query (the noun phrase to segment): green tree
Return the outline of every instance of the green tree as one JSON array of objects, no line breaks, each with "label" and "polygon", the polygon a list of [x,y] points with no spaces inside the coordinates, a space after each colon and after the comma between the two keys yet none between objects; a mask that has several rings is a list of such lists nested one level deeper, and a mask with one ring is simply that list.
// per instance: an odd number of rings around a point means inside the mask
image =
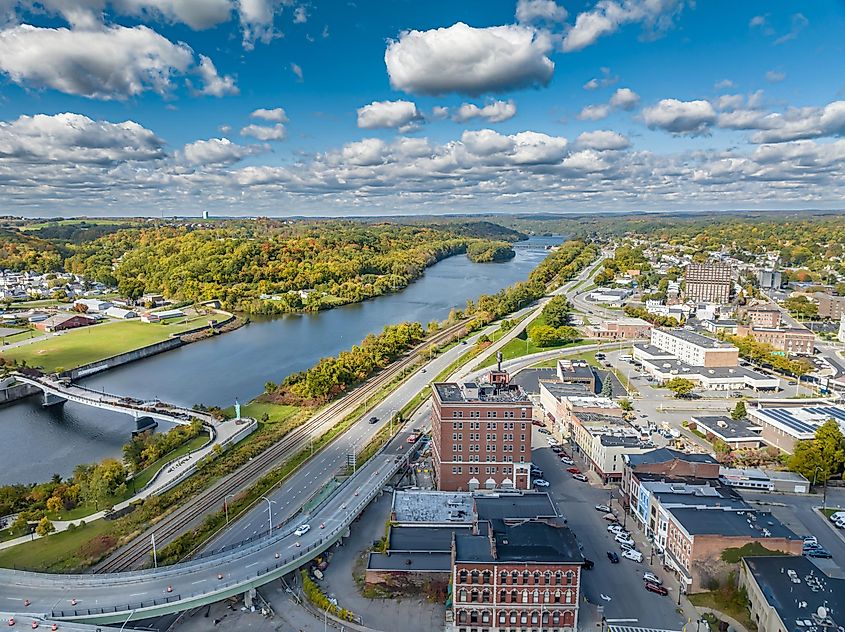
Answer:
[{"label": "green tree", "polygon": [[747,415],[746,405],[745,405],[744,401],[738,401],[731,413],[731,418],[734,420],[739,420],[745,418]]},{"label": "green tree", "polygon": [[822,482],[834,477],[841,477],[845,463],[845,438],[836,420],[830,419],[817,428],[813,439],[800,442],[796,444],[793,454],[788,459],[788,468],[801,474],[811,481]]},{"label": "green tree", "polygon": [[541,347],[547,347],[555,345],[560,342],[560,337],[557,329],[548,325],[536,325],[530,329],[529,336],[536,346]]},{"label": "green tree", "polygon": [[624,398],[620,400],[619,404],[623,411],[628,412],[633,411],[633,406],[631,402],[626,398]]},{"label": "green tree", "polygon": [[36,527],[35,531],[37,535],[44,537],[55,531],[55,527],[51,521],[45,516],[41,519]]},{"label": "green tree", "polygon": [[612,397],[612,383],[611,379],[610,374],[607,374],[602,381],[601,396],[606,397]]},{"label": "green tree", "polygon": [[552,327],[559,327],[568,324],[572,308],[568,300],[565,296],[555,296],[546,304],[542,311],[542,316],[546,324]]},{"label": "green tree", "polygon": [[695,385],[691,380],[680,377],[674,377],[662,385],[673,392],[678,399],[689,395],[694,389]]}]

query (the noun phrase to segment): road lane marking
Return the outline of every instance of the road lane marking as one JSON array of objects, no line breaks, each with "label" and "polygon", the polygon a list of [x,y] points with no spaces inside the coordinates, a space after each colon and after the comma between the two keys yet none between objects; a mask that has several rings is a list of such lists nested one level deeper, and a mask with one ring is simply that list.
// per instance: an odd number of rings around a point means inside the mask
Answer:
[{"label": "road lane marking", "polygon": [[142,593],[137,593],[131,594],[128,596],[132,597],[145,595],[148,593],[144,592],[140,592]]},{"label": "road lane marking", "polygon": [[192,585],[198,584],[207,581],[206,579],[202,579],[204,580],[200,580],[193,582],[192,581]]},{"label": "road lane marking", "polygon": [[255,566],[259,564],[259,562],[255,562],[253,563],[248,565],[244,568],[249,568]]}]

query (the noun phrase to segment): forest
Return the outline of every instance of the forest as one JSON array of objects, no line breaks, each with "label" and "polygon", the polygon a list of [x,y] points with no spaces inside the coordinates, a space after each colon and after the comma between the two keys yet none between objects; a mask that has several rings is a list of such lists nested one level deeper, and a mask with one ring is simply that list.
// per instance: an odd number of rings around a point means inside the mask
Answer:
[{"label": "forest", "polygon": [[316,311],[363,300],[402,289],[422,275],[427,267],[449,256],[467,252],[476,261],[498,261],[514,255],[508,241],[524,238],[520,233],[486,222],[444,222],[429,226],[385,222],[371,223],[334,220],[316,221],[289,221],[262,219],[252,221],[238,220],[197,225],[189,223],[145,223],[102,225],[80,222],[71,225],[49,224],[26,230],[5,229],[0,252],[0,267],[43,272],[62,269],[117,288],[121,295],[135,299],[147,292],[158,292],[173,300],[191,302],[219,299],[224,308],[258,314]]}]

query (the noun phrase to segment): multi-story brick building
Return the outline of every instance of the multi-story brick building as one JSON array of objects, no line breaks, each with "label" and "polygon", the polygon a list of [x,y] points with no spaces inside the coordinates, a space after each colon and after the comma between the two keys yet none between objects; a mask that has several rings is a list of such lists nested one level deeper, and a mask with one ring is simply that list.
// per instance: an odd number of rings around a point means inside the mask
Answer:
[{"label": "multi-story brick building", "polygon": [[510,384],[508,373],[501,371],[491,371],[484,383],[436,383],[432,385],[432,442],[434,466],[438,489],[451,491],[505,488],[526,489],[530,487],[531,435],[532,403],[528,396],[519,386]]},{"label": "multi-story brick building", "polygon": [[732,288],[732,270],[729,265],[717,263],[710,263],[704,264],[690,263],[685,270],[685,284],[684,297],[687,302],[699,302],[724,304],[729,302]]},{"label": "multi-story brick building", "polygon": [[595,472],[604,482],[621,481],[626,455],[643,453],[648,450],[643,444],[639,431],[624,419],[622,408],[612,409],[603,409],[601,413],[576,411],[571,413],[572,427],[572,436],[579,450],[585,457],[590,470]]},{"label": "multi-story brick building", "polygon": [[759,306],[747,309],[744,314],[750,324],[756,327],[776,327],[780,326],[782,319],[781,311],[777,307]]},{"label": "multi-story brick building", "polygon": [[620,318],[622,319],[604,321],[599,325],[589,325],[585,328],[589,336],[604,339],[628,339],[647,338],[652,328],[652,324],[640,318]]},{"label": "multi-story brick building", "polygon": [[821,292],[816,292],[811,296],[816,301],[818,308],[818,316],[823,319],[840,320],[845,313],[845,296],[835,296]]},{"label": "multi-story brick building", "polygon": [[685,329],[676,329],[654,328],[651,333],[651,345],[672,355],[682,362],[694,366],[711,368],[718,367],[734,367],[738,365],[738,348],[734,346]]},{"label": "multi-story brick building", "polygon": [[624,502],[635,511],[639,502],[640,505],[639,513],[644,516],[648,514],[649,497],[645,490],[640,490],[640,480],[646,476],[655,476],[668,479],[693,479],[718,481],[720,466],[719,462],[709,454],[690,454],[667,448],[662,448],[639,454],[626,455],[620,491]]},{"label": "multi-story brick building", "polygon": [[499,519],[480,524],[473,534],[456,533],[452,545],[453,568],[452,581],[454,599],[451,612],[454,632],[521,632],[525,630],[542,630],[546,632],[573,632],[577,629],[582,558],[575,537],[566,526],[532,519],[512,526]]},{"label": "multi-story brick building", "polygon": [[738,336],[749,336],[757,342],[768,344],[788,355],[814,355],[815,334],[806,328],[781,328],[740,326],[737,332]]}]

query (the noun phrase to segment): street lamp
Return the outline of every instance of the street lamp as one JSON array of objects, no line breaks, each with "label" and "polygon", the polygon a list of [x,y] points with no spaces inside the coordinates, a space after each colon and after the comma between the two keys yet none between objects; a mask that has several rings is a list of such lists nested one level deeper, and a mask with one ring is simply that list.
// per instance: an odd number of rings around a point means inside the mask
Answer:
[{"label": "street lamp", "polygon": [[276,501],[272,501],[268,498],[264,496],[260,496],[259,498],[265,500],[268,504],[268,508],[269,530],[269,535],[272,535],[272,530],[273,526],[272,519],[272,504],[275,504]]},{"label": "street lamp", "polygon": [[120,629],[121,631],[124,630],[126,625],[134,614],[135,610],[133,609],[130,613],[129,615],[123,623]]},{"label": "street lamp", "polygon": [[235,496],[235,494],[229,494],[224,497],[225,520],[227,527],[229,524],[228,503],[227,502],[228,498],[232,497],[233,499]]}]

